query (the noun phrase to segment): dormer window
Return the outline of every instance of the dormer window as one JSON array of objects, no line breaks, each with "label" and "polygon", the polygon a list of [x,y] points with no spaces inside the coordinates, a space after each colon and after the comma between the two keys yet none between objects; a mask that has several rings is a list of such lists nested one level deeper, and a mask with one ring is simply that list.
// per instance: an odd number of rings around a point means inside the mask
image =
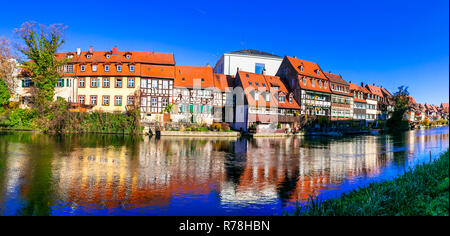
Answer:
[{"label": "dormer window", "polygon": [[109,72],[109,65],[105,65],[104,68],[105,72]]},{"label": "dormer window", "polygon": [[122,71],[122,65],[117,65],[117,71],[120,72]]},{"label": "dormer window", "polygon": [[321,87],[322,89],[322,81],[319,80],[318,84],[320,89]]},{"label": "dormer window", "polygon": [[85,68],[86,66],[85,65],[81,65],[80,68],[81,72],[85,72]]},{"label": "dormer window", "polygon": [[289,102],[292,103],[293,101],[293,97],[289,97]]},{"label": "dormer window", "polygon": [[92,70],[93,72],[97,72],[97,65],[92,65]]},{"label": "dormer window", "polygon": [[312,87],[315,87],[315,79],[311,79],[312,85]]},{"label": "dormer window", "polygon": [[328,82],[324,81],[324,86],[325,90],[327,87],[327,83]]},{"label": "dormer window", "polygon": [[317,69],[316,72],[317,75],[320,75],[320,70]]},{"label": "dormer window", "polygon": [[134,72],[135,70],[135,66],[134,65],[130,65],[129,68],[130,72]]},{"label": "dormer window", "polygon": [[110,54],[106,54],[106,59],[110,59],[111,54],[110,56]]},{"label": "dormer window", "polygon": [[73,58],[73,56],[74,55],[70,54],[68,55],[67,56],[68,60],[69,59]]},{"label": "dormer window", "polygon": [[92,58],[91,57],[91,54],[87,54],[86,57],[88,59]]},{"label": "dormer window", "polygon": [[131,57],[131,55],[130,54],[126,54],[125,58],[126,56],[126,59],[130,59]]},{"label": "dormer window", "polygon": [[300,66],[299,67],[300,71],[303,72],[304,70],[304,66],[302,65]]},{"label": "dormer window", "polygon": [[201,82],[203,83],[205,81],[204,78],[201,78]]},{"label": "dormer window", "polygon": [[265,83],[262,83],[263,87],[266,87]]},{"label": "dormer window", "polygon": [[305,87],[307,85],[307,81],[306,77],[303,77],[303,83]]}]

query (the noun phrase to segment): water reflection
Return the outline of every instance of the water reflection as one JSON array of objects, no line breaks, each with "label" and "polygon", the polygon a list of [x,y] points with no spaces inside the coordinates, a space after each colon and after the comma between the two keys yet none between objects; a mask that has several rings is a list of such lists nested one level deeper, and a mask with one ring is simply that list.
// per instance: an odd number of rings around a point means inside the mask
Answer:
[{"label": "water reflection", "polygon": [[440,152],[448,148],[449,134],[448,127],[434,129],[413,131],[393,136],[360,136],[337,139],[304,137],[286,138],[233,139],[225,138],[188,138],[178,137],[158,139],[154,138],[113,135],[74,135],[52,136],[35,133],[0,133],[0,215],[211,215],[266,215],[277,214],[312,195],[333,196],[373,181],[391,178],[419,162],[429,160],[430,151],[434,158]]}]

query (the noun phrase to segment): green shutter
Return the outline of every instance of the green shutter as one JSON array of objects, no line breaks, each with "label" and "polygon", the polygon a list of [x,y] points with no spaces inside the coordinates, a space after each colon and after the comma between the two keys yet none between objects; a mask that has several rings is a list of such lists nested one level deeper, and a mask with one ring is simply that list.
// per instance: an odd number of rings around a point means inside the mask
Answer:
[{"label": "green shutter", "polygon": [[64,87],[64,79],[60,79],[61,81],[61,87]]},{"label": "green shutter", "polygon": [[180,113],[183,113],[183,105],[181,103],[180,108]]},{"label": "green shutter", "polygon": [[200,105],[200,112],[198,113],[203,113],[203,105]]},{"label": "green shutter", "polygon": [[26,80],[22,80],[22,87],[25,87],[25,82],[24,81]]},{"label": "green shutter", "polygon": [[193,104],[191,104],[189,105],[190,113],[193,113]]}]

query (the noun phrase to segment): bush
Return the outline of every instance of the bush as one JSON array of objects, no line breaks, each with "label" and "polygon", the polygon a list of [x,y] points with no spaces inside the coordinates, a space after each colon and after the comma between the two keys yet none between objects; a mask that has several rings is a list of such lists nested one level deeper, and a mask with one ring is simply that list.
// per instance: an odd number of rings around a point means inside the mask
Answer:
[{"label": "bush", "polygon": [[9,128],[20,129],[33,129],[36,127],[35,124],[35,120],[37,116],[37,114],[35,110],[25,109],[17,109],[10,111],[9,115],[6,121],[5,125],[9,127]]},{"label": "bush", "polygon": [[4,106],[8,104],[9,102],[10,96],[10,92],[6,84],[2,78],[0,78],[0,106]]},{"label": "bush", "polygon": [[222,129],[226,131],[231,129],[230,128],[230,127],[228,123],[222,123],[221,125]]}]

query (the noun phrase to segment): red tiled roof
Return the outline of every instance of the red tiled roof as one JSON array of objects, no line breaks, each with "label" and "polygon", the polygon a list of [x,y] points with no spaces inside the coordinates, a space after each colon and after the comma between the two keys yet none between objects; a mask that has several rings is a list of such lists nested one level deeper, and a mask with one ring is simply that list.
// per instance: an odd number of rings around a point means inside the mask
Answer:
[{"label": "red tiled roof", "polygon": [[393,96],[388,90],[383,87],[381,87],[381,91],[382,91],[384,97],[393,97]]},{"label": "red tiled roof", "polygon": [[[286,57],[287,59],[292,66],[298,73],[302,75],[321,79],[328,80],[328,79],[324,74],[317,63],[307,61],[287,56]],[[303,64],[303,70],[302,72],[300,68]],[[319,74],[316,73],[317,70],[319,70]]]},{"label": "red tiled roof", "polygon": [[441,103],[441,108],[445,110],[449,110],[449,103]]},{"label": "red tiled roof", "polygon": [[178,87],[193,88],[196,82],[195,86],[200,86],[200,88],[209,88],[214,87],[214,78],[213,71],[212,67],[208,66],[204,67],[184,66],[175,66],[175,78],[174,87]]}]

